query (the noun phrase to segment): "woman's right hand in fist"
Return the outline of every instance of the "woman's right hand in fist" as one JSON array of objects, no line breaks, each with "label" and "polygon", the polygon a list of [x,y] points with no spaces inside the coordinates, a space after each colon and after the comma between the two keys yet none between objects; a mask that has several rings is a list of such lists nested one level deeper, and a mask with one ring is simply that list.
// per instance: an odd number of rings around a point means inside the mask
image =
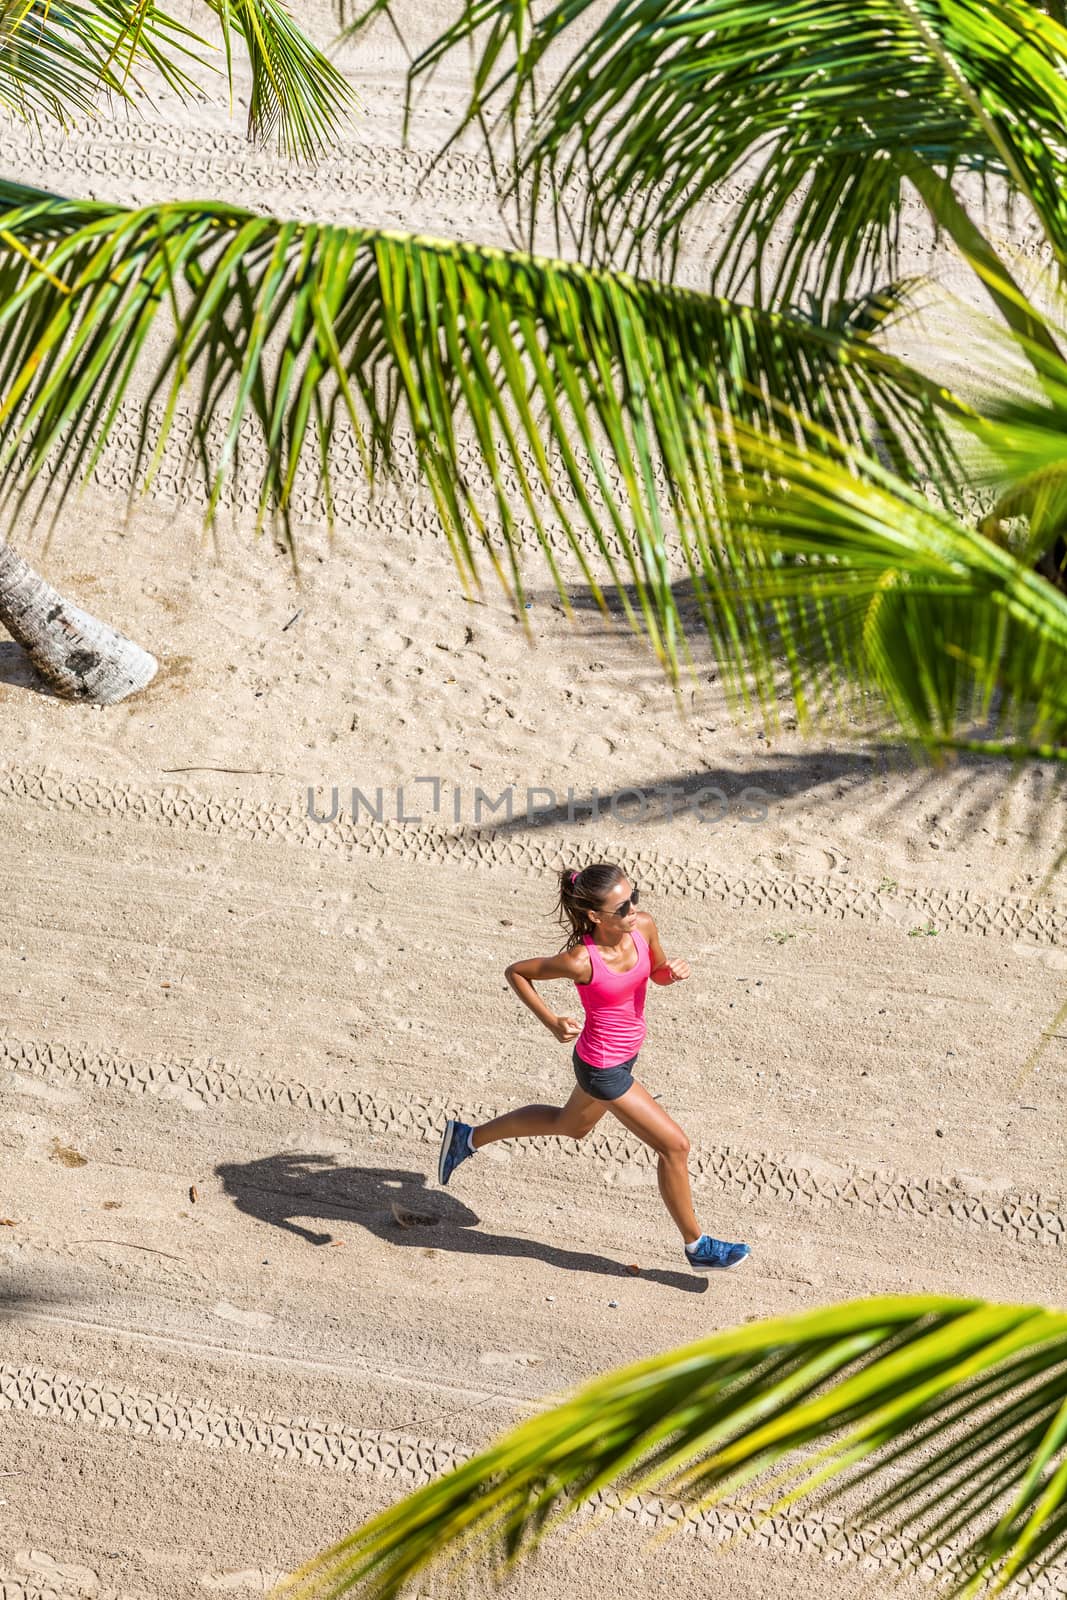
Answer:
[{"label": "woman's right hand in fist", "polygon": [[566,1043],[576,1038],[581,1031],[580,1025],[573,1017],[567,1016],[556,1017],[550,1029],[560,1042]]}]

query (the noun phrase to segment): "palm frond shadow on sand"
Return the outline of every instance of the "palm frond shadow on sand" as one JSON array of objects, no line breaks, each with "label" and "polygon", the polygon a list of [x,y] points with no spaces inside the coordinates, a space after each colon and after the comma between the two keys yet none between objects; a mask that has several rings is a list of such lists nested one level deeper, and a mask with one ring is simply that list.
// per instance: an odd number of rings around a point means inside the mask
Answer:
[{"label": "palm frond shadow on sand", "polygon": [[[976,838],[983,829],[1003,827],[1002,815],[1013,784],[1026,780],[1031,786],[1034,822],[1046,833],[1058,825],[1046,808],[1064,803],[1067,771],[1052,763],[1041,773],[1034,762],[1013,771],[984,757],[957,756],[947,769],[924,768],[912,762],[903,745],[868,751],[815,750],[769,755],[735,763],[721,761],[696,769],[643,775],[616,768],[613,782],[598,789],[582,787],[563,800],[559,787],[547,798],[537,787],[527,807],[524,789],[515,788],[512,816],[466,826],[462,835],[511,837],[545,830],[611,822],[634,829],[635,842],[642,828],[696,816],[711,839],[719,828],[740,821],[751,827],[755,841],[763,824],[791,826],[802,836],[810,831],[813,819],[802,814],[787,818],[781,811],[805,800],[841,803],[845,799],[867,811],[872,826],[908,828],[920,837],[925,830],[925,813],[931,806],[961,846]],[[914,777],[895,794],[882,786],[910,770]],[[1067,822],[1060,822],[1061,844],[1067,844]]]}]

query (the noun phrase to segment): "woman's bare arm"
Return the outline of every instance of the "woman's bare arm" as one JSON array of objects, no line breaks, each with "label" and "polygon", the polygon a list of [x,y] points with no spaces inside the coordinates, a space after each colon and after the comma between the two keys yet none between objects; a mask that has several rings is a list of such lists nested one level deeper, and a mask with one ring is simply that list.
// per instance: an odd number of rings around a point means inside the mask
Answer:
[{"label": "woman's bare arm", "polygon": [[519,998],[561,1042],[567,1042],[576,1037],[581,1030],[578,1021],[570,1016],[557,1016],[536,993],[533,982],[557,979],[568,979],[572,981],[587,981],[591,973],[591,961],[583,945],[550,957],[532,958],[510,964],[505,971],[507,981]]},{"label": "woman's bare arm", "polygon": [[689,976],[689,965],[683,960],[668,960],[663,950],[656,925],[650,914],[638,911],[637,923],[649,946],[650,960],[650,979],[660,986],[683,980]]}]

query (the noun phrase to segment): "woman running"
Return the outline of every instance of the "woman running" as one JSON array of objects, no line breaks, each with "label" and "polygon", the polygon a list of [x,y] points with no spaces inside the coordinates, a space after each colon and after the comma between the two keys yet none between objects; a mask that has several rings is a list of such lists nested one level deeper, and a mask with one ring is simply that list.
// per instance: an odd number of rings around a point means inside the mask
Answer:
[{"label": "woman running", "polygon": [[[658,1153],[658,1185],[666,1208],[682,1234],[688,1263],[699,1271],[737,1266],[750,1255],[747,1244],[718,1241],[700,1230],[693,1208],[687,1163],[690,1144],[684,1132],[631,1074],[647,1029],[643,1014],[648,978],[660,986],[686,980],[690,971],[687,961],[666,959],[651,915],[636,910],[638,893],[616,864],[599,863],[561,874],[558,910],[562,926],[571,928],[568,942],[557,955],[512,963],[504,974],[516,994],[561,1043],[577,1039],[572,1058],[577,1083],[566,1106],[528,1105],[476,1127],[450,1118],[445,1127],[439,1161],[439,1181],[445,1186],[458,1165],[485,1145],[502,1139],[551,1135],[583,1139],[609,1108],[622,1124]],[[574,981],[585,1012],[584,1028],[571,1016],[556,1016],[535,991],[534,981],[567,978]]]}]

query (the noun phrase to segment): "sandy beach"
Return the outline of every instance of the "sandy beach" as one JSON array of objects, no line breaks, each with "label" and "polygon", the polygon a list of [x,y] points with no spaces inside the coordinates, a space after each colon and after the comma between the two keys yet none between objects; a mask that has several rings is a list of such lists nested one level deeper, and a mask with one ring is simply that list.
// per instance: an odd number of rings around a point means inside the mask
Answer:
[{"label": "sandy beach", "polygon": [[[934,771],[854,723],[815,738],[734,719],[706,651],[676,697],[645,647],[576,594],[566,617],[543,559],[531,551],[523,619],[494,581],[467,595],[413,477],[370,506],[354,463],[340,464],[339,525],[331,542],[310,490],[298,529],[302,582],[268,535],[255,540],[240,483],[212,539],[171,451],[153,491],[126,517],[133,443],[118,440],[44,549],[44,528],[22,528],[12,542],[66,595],[156,653],[162,668],[147,691],[112,709],[65,704],[43,690],[14,643],[0,640],[0,974],[0,1438],[0,1600],[249,1600],[314,1551],[596,1373],[735,1324],[868,1294],[926,1291],[1062,1304],[1067,1243],[1064,975],[1067,964],[1066,804],[1056,771],[959,760]],[[58,132],[0,128],[2,171],[45,188],[126,202],[204,193],[276,211],[504,241],[487,216],[488,165],[472,146],[428,167],[463,85],[442,75],[400,149],[403,56],[386,33],[340,56],[367,108],[347,148],[312,171],[247,147],[223,100]],[[745,1269],[706,1281],[687,1270],[647,1152],[608,1117],[588,1141],[493,1145],[439,1189],[435,1161],[443,1122],[570,1094],[570,1054],[518,1004],[502,976],[509,961],[557,950],[556,868],[618,860],[692,980],[649,995],[643,1080],[688,1131],[696,1205],[710,1232],[752,1245]],[[670,1508],[650,1499],[551,1543],[512,1592],[561,1600],[618,1592],[725,1600],[832,1600],[886,1594],[903,1561],[891,1537],[849,1541],[832,1518],[798,1510],[746,1534],[729,1506],[653,1550]],[[1067,1595],[1067,1568],[1030,1592]],[[576,1014],[577,998],[557,985],[548,1002]],[[429,1577],[419,1594],[457,1592]]]}]

